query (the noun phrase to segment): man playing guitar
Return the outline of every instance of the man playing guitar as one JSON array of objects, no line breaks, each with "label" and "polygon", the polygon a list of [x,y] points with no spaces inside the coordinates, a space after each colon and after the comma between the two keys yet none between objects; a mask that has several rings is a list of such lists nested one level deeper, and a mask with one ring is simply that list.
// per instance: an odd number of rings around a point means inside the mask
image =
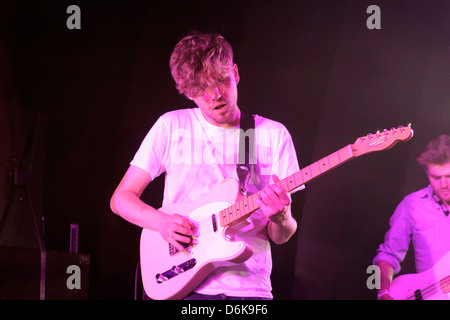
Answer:
[{"label": "man playing guitar", "polygon": [[[431,141],[417,159],[419,165],[423,167],[430,183],[428,187],[406,196],[398,206],[390,220],[390,228],[385,237],[385,242],[381,244],[373,262],[380,267],[381,278],[378,299],[384,300],[391,299],[448,299],[450,286],[450,218],[449,214],[450,202],[450,135],[440,135]],[[409,247],[411,240],[414,250],[417,275],[406,275],[396,278],[391,286],[392,277],[400,271],[400,265],[404,258]]]},{"label": "man playing guitar", "polygon": [[[198,224],[185,215],[175,212],[170,215],[143,202],[140,197],[149,183],[164,172],[165,180],[163,205],[191,202],[212,190],[220,181],[230,178],[238,179],[236,172],[239,150],[239,129],[243,113],[237,103],[238,98],[237,85],[240,79],[237,65],[233,61],[233,54],[230,44],[219,34],[202,34],[196,32],[185,37],[175,46],[170,59],[171,72],[179,92],[195,103],[196,107],[171,111],[161,116],[147,134],[123,178],[112,196],[111,210],[126,220],[143,228],[158,232],[175,252],[183,251],[202,231]],[[253,253],[246,261],[218,268],[213,271],[188,295],[187,299],[272,299],[270,276],[272,265],[269,239],[278,245],[287,242],[296,230],[297,224],[291,213],[291,198],[288,192],[275,183],[299,170],[296,153],[289,133],[283,125],[255,114],[254,118],[254,146],[250,174],[246,187],[248,194],[260,193],[255,201],[260,208],[229,235],[234,240],[243,240],[252,247]]]}]

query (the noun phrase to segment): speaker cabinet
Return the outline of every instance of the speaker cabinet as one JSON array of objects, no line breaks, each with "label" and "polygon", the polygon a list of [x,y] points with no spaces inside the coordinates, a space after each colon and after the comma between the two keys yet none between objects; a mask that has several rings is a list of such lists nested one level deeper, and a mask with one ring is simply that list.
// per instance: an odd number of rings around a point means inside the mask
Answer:
[{"label": "speaker cabinet", "polygon": [[46,284],[46,300],[85,300],[89,298],[89,276],[90,256],[85,254],[81,254],[57,251],[47,251]]},{"label": "speaker cabinet", "polygon": [[40,295],[40,251],[35,249],[0,246],[0,298],[3,300],[7,299],[20,300],[39,299]]},{"label": "speaker cabinet", "polygon": [[[0,246],[0,299],[15,300],[40,300],[41,260],[40,250],[29,248],[10,247]],[[51,250],[47,250],[46,254],[45,291],[45,300],[84,300],[89,298],[89,282],[90,256],[86,254],[80,254]]]}]

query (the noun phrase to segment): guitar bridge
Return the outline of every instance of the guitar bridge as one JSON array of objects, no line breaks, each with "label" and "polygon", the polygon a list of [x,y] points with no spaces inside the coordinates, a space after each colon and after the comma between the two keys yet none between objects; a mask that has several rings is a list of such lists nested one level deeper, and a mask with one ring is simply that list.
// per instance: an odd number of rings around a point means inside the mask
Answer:
[{"label": "guitar bridge", "polygon": [[[171,244],[169,242],[168,246],[169,244],[169,255],[172,256],[178,253],[179,252],[181,251],[179,250]],[[179,242],[183,247],[183,249],[185,249],[190,246],[191,243],[187,243]]]},{"label": "guitar bridge", "polygon": [[158,284],[159,284],[163,283],[172,278],[186,271],[191,269],[196,265],[197,261],[193,258],[179,265],[173,267],[165,272],[156,274],[155,279]]}]

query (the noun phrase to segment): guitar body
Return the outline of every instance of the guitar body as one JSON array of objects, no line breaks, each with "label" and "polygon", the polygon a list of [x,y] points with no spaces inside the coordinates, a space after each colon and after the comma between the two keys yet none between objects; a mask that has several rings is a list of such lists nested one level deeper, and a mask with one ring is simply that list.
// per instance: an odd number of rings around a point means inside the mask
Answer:
[{"label": "guitar body", "polygon": [[[239,182],[233,178],[225,180],[214,188],[206,195],[191,203],[185,204],[172,204],[159,209],[164,212],[170,214],[175,213],[186,216],[199,226],[199,235],[180,253],[160,236],[159,232],[143,229],[141,236],[140,252],[142,277],[144,289],[148,296],[153,299],[181,299],[195,289],[211,271],[218,267],[244,262],[252,256],[253,250],[249,245],[242,241],[233,241],[233,227],[244,221],[254,212],[259,209],[256,199],[259,192],[253,194],[247,197],[242,196],[239,190]],[[399,141],[408,141],[413,136],[412,128],[399,126],[398,129],[385,130],[381,133],[371,134],[357,139],[354,144],[348,145],[276,183],[283,189],[290,192],[310,181],[333,169],[349,160],[367,153],[389,149]]]},{"label": "guitar body", "polygon": [[425,272],[414,274],[408,274],[397,277],[393,281],[390,288],[390,293],[393,298],[397,300],[450,300],[450,251],[431,268]]},{"label": "guitar body", "polygon": [[181,252],[176,252],[161,236],[158,232],[144,228],[141,235],[140,253],[143,287],[149,297],[156,300],[175,299],[181,299],[194,290],[209,273],[218,267],[243,262],[252,256],[253,249],[242,241],[231,241],[233,230],[229,227],[222,227],[219,222],[219,217],[215,223],[212,216],[236,202],[240,196],[239,189],[239,182],[234,179],[227,179],[220,183],[206,195],[189,204],[172,204],[161,208],[160,210],[169,214],[175,213],[187,216],[199,226],[199,235],[191,245]]}]

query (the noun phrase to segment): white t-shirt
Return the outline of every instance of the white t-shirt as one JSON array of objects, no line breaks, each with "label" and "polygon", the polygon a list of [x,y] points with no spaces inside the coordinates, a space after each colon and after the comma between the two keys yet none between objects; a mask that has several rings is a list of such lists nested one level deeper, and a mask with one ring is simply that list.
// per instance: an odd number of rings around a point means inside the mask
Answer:
[{"label": "white t-shirt", "polygon": [[[204,117],[199,108],[174,110],[161,116],[148,133],[130,164],[147,171],[153,179],[166,172],[163,205],[174,203],[188,203],[207,193],[219,182],[231,177],[237,179],[236,167],[238,157],[239,128],[224,128],[210,124]],[[254,249],[253,255],[246,261],[235,266],[218,268],[209,275],[195,291],[204,294],[225,294],[231,296],[264,297],[272,298],[270,278],[272,263],[270,247],[266,228],[268,221],[258,209],[248,219],[249,223],[236,233],[237,240],[243,240]],[[274,181],[270,177],[275,174],[282,179],[299,171],[297,157],[290,134],[281,123],[256,115],[255,120],[255,145],[254,154],[257,161],[252,161],[254,170],[248,183],[247,190],[249,194],[255,193]]]}]

